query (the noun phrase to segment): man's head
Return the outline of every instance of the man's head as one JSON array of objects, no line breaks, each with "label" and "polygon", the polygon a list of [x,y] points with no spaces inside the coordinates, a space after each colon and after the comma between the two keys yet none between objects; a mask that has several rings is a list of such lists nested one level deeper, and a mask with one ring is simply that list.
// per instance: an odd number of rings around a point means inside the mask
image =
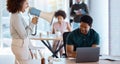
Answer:
[{"label": "man's head", "polygon": [[82,32],[85,36],[87,34],[89,30],[92,26],[93,19],[89,16],[87,15],[85,15],[81,17],[80,24],[80,28],[81,34]]},{"label": "man's head", "polygon": [[76,0],[76,3],[80,3],[81,0]]}]

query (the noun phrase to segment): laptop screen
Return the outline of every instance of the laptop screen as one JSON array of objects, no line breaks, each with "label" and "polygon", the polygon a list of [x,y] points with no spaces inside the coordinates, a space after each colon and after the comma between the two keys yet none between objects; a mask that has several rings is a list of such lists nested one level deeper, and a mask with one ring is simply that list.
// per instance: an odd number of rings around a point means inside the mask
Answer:
[{"label": "laptop screen", "polygon": [[97,47],[92,48],[94,47],[79,47],[81,48],[77,48],[76,53],[77,53],[76,60],[77,63],[84,62],[95,62],[99,60],[99,57],[100,49],[101,48]]}]

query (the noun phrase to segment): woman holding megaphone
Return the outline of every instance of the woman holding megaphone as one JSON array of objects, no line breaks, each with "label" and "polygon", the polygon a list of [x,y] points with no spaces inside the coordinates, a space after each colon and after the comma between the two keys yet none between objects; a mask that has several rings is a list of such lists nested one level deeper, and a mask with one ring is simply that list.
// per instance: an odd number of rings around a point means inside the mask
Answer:
[{"label": "woman holding megaphone", "polygon": [[[22,15],[25,11],[25,9],[29,7],[28,2],[28,0],[13,0],[15,1],[11,0],[7,0],[7,10],[11,13],[10,24],[10,28],[12,39],[12,43],[11,47],[12,51],[15,56],[15,64],[32,64],[31,59],[32,59],[30,51],[30,46],[29,48],[30,42],[29,37],[28,37],[30,33],[31,35],[32,31],[33,28],[37,23],[38,18],[37,17],[33,17],[32,20],[28,26],[25,21],[23,16]],[[38,16],[35,14],[37,13],[32,13],[36,10],[37,11],[39,12],[38,17],[41,11],[38,11],[38,10],[33,8],[33,9],[31,8],[30,14]],[[34,62],[33,64],[35,64]]]}]

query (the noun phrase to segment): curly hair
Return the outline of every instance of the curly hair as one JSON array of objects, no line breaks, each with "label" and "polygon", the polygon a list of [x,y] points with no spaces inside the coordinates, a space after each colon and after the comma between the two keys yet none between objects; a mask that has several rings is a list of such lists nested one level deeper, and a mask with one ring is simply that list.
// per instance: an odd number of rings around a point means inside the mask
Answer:
[{"label": "curly hair", "polygon": [[55,12],[55,17],[62,16],[65,20],[66,16],[66,13],[62,10],[57,10],[59,11]]},{"label": "curly hair", "polygon": [[90,26],[92,26],[93,20],[94,19],[90,16],[88,15],[83,15],[81,18],[80,22],[85,22],[86,23]]},{"label": "curly hair", "polygon": [[11,0],[7,0],[7,9],[10,13],[14,13],[18,12],[22,10],[22,7],[24,3],[26,0],[13,0],[15,1]]}]

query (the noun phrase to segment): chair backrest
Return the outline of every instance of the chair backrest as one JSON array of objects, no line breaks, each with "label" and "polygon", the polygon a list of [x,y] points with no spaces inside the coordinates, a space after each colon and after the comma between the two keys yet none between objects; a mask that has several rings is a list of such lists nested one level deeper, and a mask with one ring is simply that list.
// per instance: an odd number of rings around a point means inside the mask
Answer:
[{"label": "chair backrest", "polygon": [[63,35],[63,41],[65,53],[66,58],[67,57],[66,50],[66,39],[67,37],[70,32],[64,32]]}]

